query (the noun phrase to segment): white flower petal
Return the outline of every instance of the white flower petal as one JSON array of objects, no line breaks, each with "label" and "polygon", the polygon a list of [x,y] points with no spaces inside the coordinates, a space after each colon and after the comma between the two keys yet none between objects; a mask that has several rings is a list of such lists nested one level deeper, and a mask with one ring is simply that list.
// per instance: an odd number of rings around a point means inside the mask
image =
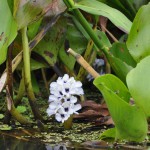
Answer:
[{"label": "white flower petal", "polygon": [[82,85],[83,84],[79,81],[77,81],[74,86],[77,87],[81,87]]},{"label": "white flower petal", "polygon": [[49,108],[46,110],[46,111],[49,117],[50,116],[52,115],[55,114],[55,111]]},{"label": "white flower petal", "polygon": [[56,88],[57,87],[57,83],[56,82],[52,82],[50,85],[50,88]]},{"label": "white flower petal", "polygon": [[56,109],[59,105],[58,103],[52,102],[51,102],[49,106],[51,110],[52,109]]},{"label": "white flower petal", "polygon": [[59,98],[54,95],[50,95],[49,98],[48,102],[49,101],[50,102],[58,100],[58,99]]},{"label": "white flower petal", "polygon": [[73,108],[74,112],[75,112],[81,109],[82,108],[80,104],[76,104],[76,106],[75,104]]},{"label": "white flower petal", "polygon": [[63,80],[66,81],[69,79],[69,75],[67,74],[66,73],[63,77]]},{"label": "white flower petal", "polygon": [[76,103],[77,102],[77,98],[75,96],[71,96],[70,101],[72,103]]},{"label": "white flower petal", "polygon": [[61,122],[62,120],[61,115],[58,113],[56,113],[55,118],[58,122]]}]

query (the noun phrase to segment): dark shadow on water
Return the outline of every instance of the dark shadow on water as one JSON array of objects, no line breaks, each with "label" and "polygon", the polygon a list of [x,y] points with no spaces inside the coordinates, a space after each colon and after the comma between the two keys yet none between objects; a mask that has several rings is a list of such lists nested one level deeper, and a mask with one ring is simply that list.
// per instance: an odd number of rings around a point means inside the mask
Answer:
[{"label": "dark shadow on water", "polygon": [[0,136],[0,150],[47,150],[44,144],[41,143],[37,141],[38,142],[29,141],[25,141],[10,137],[6,136]]}]

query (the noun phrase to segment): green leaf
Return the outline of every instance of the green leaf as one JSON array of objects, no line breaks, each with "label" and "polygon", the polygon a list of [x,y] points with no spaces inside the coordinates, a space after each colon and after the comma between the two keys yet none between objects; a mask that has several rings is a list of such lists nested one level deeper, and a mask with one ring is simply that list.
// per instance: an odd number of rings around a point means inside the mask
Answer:
[{"label": "green leaf", "polygon": [[114,57],[118,58],[124,62],[128,65],[134,67],[136,66],[136,63],[130,54],[128,49],[127,48],[125,43],[120,43],[116,42],[118,43],[113,43],[112,47],[111,47],[110,51],[113,55]]},{"label": "green leaf", "polygon": [[27,35],[28,33],[28,38],[31,40],[35,37],[38,31],[42,21],[42,18],[37,21],[29,25],[28,28]]},{"label": "green leaf", "polygon": [[[43,68],[48,68],[49,66],[45,63],[44,63],[39,60],[40,61],[36,60],[35,60],[31,58],[30,61],[31,71]],[[18,66],[17,68],[18,70],[22,70],[23,66],[23,62],[21,62]]]},{"label": "green leaf", "polygon": [[104,140],[103,139],[105,140],[108,139],[112,138],[110,139],[115,139],[116,133],[116,129],[115,128],[111,128],[106,130],[100,135],[100,140]]},{"label": "green leaf", "polygon": [[115,9],[110,7],[107,5],[96,0],[82,0],[81,2],[77,3],[76,3],[74,7],[95,15],[99,15],[107,17],[110,21],[120,29],[127,33],[129,33],[132,23],[130,20],[119,11]]},{"label": "green leaf", "polygon": [[[87,44],[87,40],[86,39],[76,27],[71,23],[69,23],[67,27],[66,40],[67,41],[69,42],[69,46],[75,51],[80,54],[82,54],[86,48]],[[68,54],[67,52],[66,54],[66,51],[64,47],[64,44],[61,48],[61,50],[59,52],[59,56],[61,61],[71,70],[73,70],[76,60],[73,56]]]},{"label": "green leaf", "polygon": [[21,113],[27,112],[26,111],[26,107],[24,106],[17,106],[17,110]]},{"label": "green leaf", "polygon": [[57,60],[57,56],[59,51],[63,44],[65,39],[66,27],[66,19],[64,18],[60,18],[62,19],[59,19],[55,25],[55,26],[52,27],[50,31],[48,31],[48,32],[40,42],[34,49],[34,52],[37,53],[45,59],[50,66],[54,66],[54,64],[55,64]]},{"label": "green leaf", "polygon": [[141,7],[138,12],[133,22],[133,23],[129,36],[127,40],[127,48],[128,48],[130,53],[135,60],[136,61],[138,62],[145,57],[149,55],[150,55],[150,43],[149,45],[150,37],[150,29],[149,31],[150,25],[150,18],[149,20],[150,14],[150,2],[149,4]]},{"label": "green leaf", "polygon": [[109,74],[102,76],[96,79],[95,78],[94,84],[96,83],[101,84],[101,81],[103,84],[103,81],[106,86],[107,84],[107,88],[112,89],[110,90],[117,94],[120,98],[128,103],[129,103],[130,97],[131,97],[129,92],[127,88],[121,80],[113,75]]},{"label": "green leaf", "polygon": [[26,26],[28,26],[28,24],[37,20],[43,16],[48,6],[50,7],[50,1],[52,4],[52,0],[46,0],[42,1],[38,0],[40,1],[34,1],[36,2],[30,1],[26,2],[25,4],[20,7],[19,8],[17,12],[15,18],[16,16],[16,20],[18,25],[18,29],[20,29]]},{"label": "green leaf", "polygon": [[4,124],[5,125],[0,125],[0,130],[5,131],[11,130],[13,128],[11,126]]},{"label": "green leaf", "polygon": [[110,63],[113,70],[118,77],[125,83],[126,83],[126,77],[129,72],[130,71],[134,68],[133,67],[127,64],[120,59],[116,57],[109,55],[108,54],[107,59],[109,60],[109,64]]},{"label": "green leaf", "polygon": [[[105,33],[99,30],[94,31],[93,29],[93,32],[96,32],[97,35],[102,42],[102,44],[103,42],[105,46],[110,47],[111,47],[111,44],[108,38]],[[73,16],[72,17],[74,22],[77,27],[86,39],[89,40],[91,39],[89,35],[88,35],[86,31],[82,26],[78,20]],[[92,27],[92,26],[90,23],[91,27]]]},{"label": "green leaf", "polygon": [[4,117],[4,115],[2,114],[0,114],[0,119],[3,119]]},{"label": "green leaf", "polygon": [[150,64],[150,56],[147,57],[140,61],[141,62],[137,64],[136,68],[135,68],[129,72],[129,74],[127,76],[127,84],[130,92],[134,100],[138,106],[142,108],[145,113],[147,117],[150,117],[150,83],[150,72],[149,68]]},{"label": "green leaf", "polygon": [[103,95],[107,105],[110,113],[115,124],[116,130],[116,139],[122,139],[132,141],[143,141],[146,137],[148,129],[148,126],[145,114],[144,113],[139,107],[133,106],[132,106],[128,103],[127,102],[129,97],[127,96],[126,98],[126,92],[128,96],[129,94],[129,93],[127,89],[123,83],[118,78],[113,75],[109,74],[98,77],[94,81],[94,85],[101,91]]},{"label": "green leaf", "polygon": [[131,8],[126,5],[122,3],[127,3],[127,0],[126,1],[120,0],[112,0],[114,1],[107,0],[107,5],[111,6],[111,7],[115,8],[120,11],[124,14],[130,19],[133,20],[133,19],[135,15],[135,11],[134,13],[130,13],[133,11],[130,9]]},{"label": "green leaf", "polygon": [[14,39],[16,37],[17,33],[17,27],[16,23],[13,18],[9,7],[7,1],[8,0],[1,0],[0,3],[0,64],[1,64],[6,60],[7,50],[8,47]]}]

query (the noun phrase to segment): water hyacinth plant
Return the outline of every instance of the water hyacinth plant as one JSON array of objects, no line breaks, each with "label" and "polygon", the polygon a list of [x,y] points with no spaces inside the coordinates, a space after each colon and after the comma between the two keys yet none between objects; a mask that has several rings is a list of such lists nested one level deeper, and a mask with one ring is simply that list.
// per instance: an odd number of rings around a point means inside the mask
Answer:
[{"label": "water hyacinth plant", "polygon": [[81,105],[79,104],[77,104],[77,97],[75,96],[79,96],[84,94],[82,87],[82,83],[80,81],[76,81],[73,76],[72,78],[71,76],[70,79],[68,74],[66,74],[62,77],[59,77],[56,82],[52,82],[50,85],[50,90],[49,103],[50,103],[48,108],[47,111],[48,116],[50,116],[55,115],[55,119],[59,122],[65,123],[64,122],[73,114],[78,114],[78,112],[77,111],[81,109]]}]

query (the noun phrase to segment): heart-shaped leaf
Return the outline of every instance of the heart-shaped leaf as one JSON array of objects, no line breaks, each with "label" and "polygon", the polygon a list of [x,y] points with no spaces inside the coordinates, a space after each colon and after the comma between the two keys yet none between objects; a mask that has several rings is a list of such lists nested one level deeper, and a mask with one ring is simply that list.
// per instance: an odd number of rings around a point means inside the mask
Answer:
[{"label": "heart-shaped leaf", "polygon": [[141,62],[137,64],[136,68],[132,69],[127,76],[127,84],[130,92],[133,98],[137,105],[143,109],[147,117],[150,117],[150,83],[150,69],[149,71],[150,63],[150,56],[147,57],[140,61]]},{"label": "heart-shaped leaf", "polygon": [[138,62],[145,57],[149,55],[150,55],[150,43],[149,45],[150,37],[150,29],[149,31],[150,25],[150,18],[149,20],[150,14],[150,3],[147,5],[145,5],[140,8],[133,22],[133,23],[129,36],[127,40],[127,48],[128,48],[130,53],[135,60],[136,61]]},{"label": "heart-shaped leaf", "polygon": [[[142,109],[138,107],[129,105],[129,103],[127,103],[129,97],[129,93],[126,87],[118,78],[113,75],[109,74],[98,77],[94,81],[94,85],[101,91],[103,95],[111,115],[113,120],[115,124],[116,132],[116,139],[123,139],[131,141],[143,141],[146,137],[148,129],[148,127],[146,117]],[[124,95],[128,95],[127,97]],[[137,125],[138,123],[138,127]]]}]

